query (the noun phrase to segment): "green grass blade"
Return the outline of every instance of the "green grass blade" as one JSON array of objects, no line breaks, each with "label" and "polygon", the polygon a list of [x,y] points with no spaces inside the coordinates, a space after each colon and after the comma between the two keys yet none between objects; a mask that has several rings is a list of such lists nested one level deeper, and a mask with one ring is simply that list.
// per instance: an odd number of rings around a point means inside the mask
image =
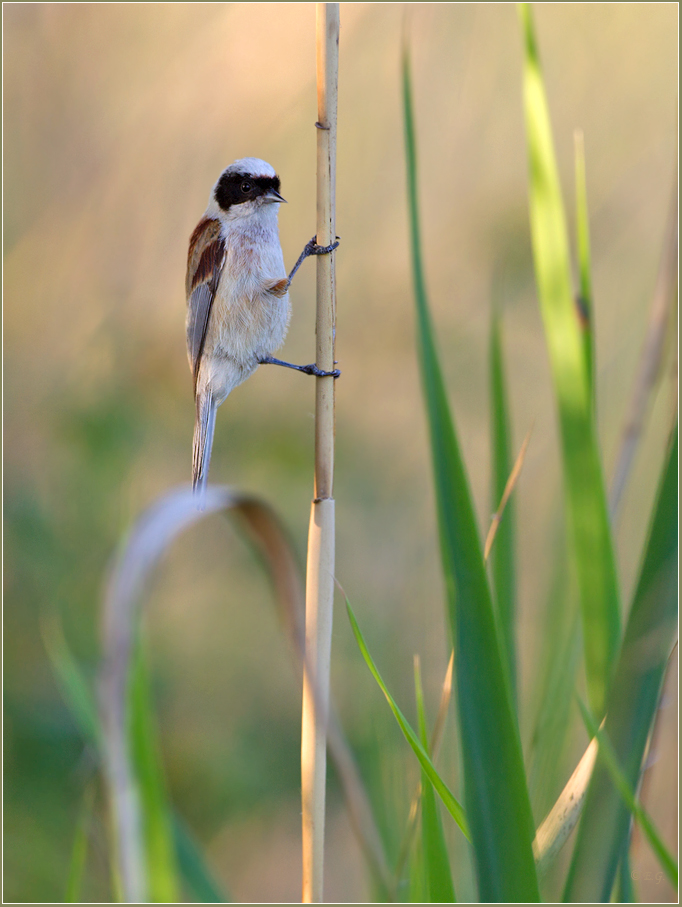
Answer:
[{"label": "green grass blade", "polygon": [[43,642],[62,696],[69,708],[84,739],[95,744],[100,742],[100,726],[94,696],[82,670],[77,663],[68,645],[58,619],[55,614],[43,620],[42,625]]},{"label": "green grass blade", "polygon": [[201,903],[226,903],[230,900],[220,886],[213,877],[205,862],[200,849],[186,825],[176,814],[172,822],[172,827],[176,857],[179,871],[185,884],[192,896],[191,901]]},{"label": "green grass blade", "polygon": [[[132,708],[132,742],[141,796],[145,827],[145,840],[152,899],[158,902],[174,902],[177,894],[173,849],[168,823],[168,808],[160,760],[153,733],[153,722],[147,686],[148,681],[139,655],[131,688]],[[62,692],[85,739],[99,745],[102,739],[100,723],[92,693],[82,671],[69,649],[60,627],[55,621],[44,623],[43,634],[45,645]],[[73,860],[77,856],[75,840]]]},{"label": "green grass blade", "polygon": [[628,851],[624,855],[619,868],[616,901],[620,903],[636,903],[638,900],[631,873],[631,865]]},{"label": "green grass blade", "polygon": [[[531,752],[529,780],[532,801],[536,817],[540,819],[544,817],[561,789],[562,779],[561,768],[568,732],[571,726],[571,706],[580,651],[579,621],[576,608],[573,618],[562,622],[565,627],[563,635],[555,638],[552,653],[544,673],[540,678],[542,694],[531,742]],[[563,604],[561,597],[557,596],[556,603]]]},{"label": "green grass blade", "polygon": [[678,880],[678,869],[676,861],[665,846],[654,826],[647,812],[635,795],[625,775],[619,765],[617,757],[607,736],[599,728],[596,722],[583,702],[578,696],[578,701],[583,720],[590,736],[599,738],[599,758],[606,768],[614,785],[623,801],[640,826],[673,887],[677,888]]},{"label": "green grass blade", "polygon": [[480,899],[494,901],[535,901],[540,899],[532,850],[534,832],[518,733],[498,640],[493,610],[469,488],[453,425],[434,342],[423,272],[417,201],[416,146],[407,51],[403,57],[403,92],[411,246],[417,317],[418,349],[431,441],[442,561],[455,654],[459,716],[467,813],[475,855]]},{"label": "green grass blade", "polygon": [[[607,702],[607,713],[604,729],[630,788],[637,789],[647,740],[651,731],[662,687],[666,664],[676,634],[678,518],[677,507],[678,485],[678,441],[676,425],[661,479],[646,549],[612,685]],[[588,792],[565,891],[566,901],[591,901],[609,900],[619,864],[627,844],[630,813],[613,784],[607,767],[597,764]]]},{"label": "green grass blade", "polygon": [[466,817],[463,809],[438,773],[416,734],[390,694],[369,652],[350,604],[346,597],[346,603],[348,614],[355,637],[363,657],[371,672],[385,696],[394,715],[406,739],[410,745],[426,774],[441,798],[444,804],[466,837],[470,838]]},{"label": "green grass blade", "polygon": [[131,746],[133,762],[138,783],[143,816],[149,891],[152,902],[176,903],[178,894],[177,873],[170,811],[166,791],[165,780],[158,746],[149,686],[149,680],[142,648],[138,642],[130,686]]},{"label": "green grass blade", "polygon": [[409,872],[408,902],[420,904],[428,902],[427,884],[425,870],[423,849],[414,847],[410,855]]},{"label": "green grass blade", "polygon": [[585,167],[584,141],[582,132],[577,131],[575,135],[575,184],[576,206],[576,240],[579,276],[579,293],[577,303],[582,338],[586,372],[591,404],[594,408],[596,397],[594,369],[593,296],[591,274],[590,240]]},{"label": "green grass blade", "polygon": [[[422,768],[422,846],[426,878],[428,903],[454,903],[456,899],[442,824],[433,787],[426,773]],[[415,658],[415,690],[420,740],[425,751],[431,757],[419,664],[419,660]]]},{"label": "green grass blade", "polygon": [[88,833],[92,816],[94,792],[93,787],[90,783],[86,788],[78,818],[74,839],[67,883],[64,901],[68,903],[80,903],[82,899],[82,883],[85,871],[88,845]]},{"label": "green grass blade", "polygon": [[582,647],[579,606],[574,572],[569,567],[565,539],[565,525],[560,513],[556,512],[552,518],[548,538],[552,562],[550,579],[543,609],[544,613],[538,626],[538,637],[541,643],[531,684],[534,720],[527,756],[529,788],[534,815],[538,824],[553,806],[574,766],[565,762],[567,741],[571,731],[577,671],[582,662]]},{"label": "green grass blade", "polygon": [[567,231],[549,116],[530,10],[526,3],[519,7],[525,42],[524,79],[524,101],[529,159],[531,233],[537,283],[559,416],[568,515],[580,594],[586,669],[590,704],[594,713],[603,718],[606,692],[612,675],[620,637],[619,596],[614,556],[582,338],[572,291]]},{"label": "green grass blade", "polygon": [[[162,895],[176,892],[174,863],[198,902],[224,903],[229,900],[211,876],[199,849],[176,814],[171,817],[174,857],[168,853],[168,822],[166,818],[168,806],[164,806],[165,792],[160,761],[154,767],[154,752],[159,753],[151,735],[153,728],[149,707],[148,693],[143,686],[147,681],[139,667],[140,674],[134,680],[134,694],[137,698],[137,720],[140,725],[137,731],[141,767],[146,774],[147,795],[142,799],[146,825],[149,831],[148,847],[155,867],[151,875],[158,880],[154,885],[156,900],[169,900]],[[43,640],[63,696],[73,715],[85,739],[97,745],[101,740],[100,724],[92,692],[81,668],[72,655],[59,624],[54,620],[46,620],[43,625]],[[80,885],[79,864],[85,845],[82,816],[75,835],[66,901],[78,902],[80,898],[77,894]],[[151,817],[146,813],[148,801],[152,807]]]},{"label": "green grass blade", "polygon": [[[515,565],[515,503],[510,499],[506,504],[504,516],[500,522],[490,555],[491,571],[499,630],[508,673],[509,684],[513,701],[516,707],[516,657],[515,636],[516,588]],[[492,434],[492,457],[493,463],[492,486],[492,507],[497,508],[504,494],[506,484],[513,467],[511,432],[500,335],[499,316],[494,309],[491,325],[490,347]]]}]

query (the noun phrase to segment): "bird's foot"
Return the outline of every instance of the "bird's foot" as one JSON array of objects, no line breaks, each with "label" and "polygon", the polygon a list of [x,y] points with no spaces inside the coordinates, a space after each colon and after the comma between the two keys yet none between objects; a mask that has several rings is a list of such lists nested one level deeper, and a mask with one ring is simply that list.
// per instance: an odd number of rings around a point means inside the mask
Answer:
[{"label": "bird's foot", "polygon": [[265,357],[259,360],[259,364],[271,364],[289,368],[317,377],[330,377],[337,378],[341,375],[340,370],[336,369],[332,371],[325,371],[320,369],[314,364],[304,365],[304,366],[293,364],[271,357]]},{"label": "bird's foot", "polygon": [[327,246],[321,246],[317,244],[317,237],[315,236],[307,243],[304,249],[305,256],[328,254],[340,246],[339,237],[337,237],[335,242]]}]

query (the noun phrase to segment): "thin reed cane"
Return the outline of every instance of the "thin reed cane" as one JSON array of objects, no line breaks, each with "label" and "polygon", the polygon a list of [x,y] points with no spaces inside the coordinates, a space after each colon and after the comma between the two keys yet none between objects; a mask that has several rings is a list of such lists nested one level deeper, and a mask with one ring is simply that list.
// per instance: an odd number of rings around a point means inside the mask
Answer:
[{"label": "thin reed cane", "polygon": [[[334,581],[335,531],[333,488],[334,444],[334,377],[317,377],[316,383],[315,462],[314,492],[309,529],[306,588],[306,619],[302,722],[302,847],[303,869],[302,902],[322,902],[323,888],[326,762],[326,747]],[[319,2],[316,6],[316,42],[318,107],[317,136],[317,244],[330,246],[335,240],[335,176],[339,19],[339,4]],[[316,365],[323,371],[334,370],[335,309],[334,253],[317,257]]]}]

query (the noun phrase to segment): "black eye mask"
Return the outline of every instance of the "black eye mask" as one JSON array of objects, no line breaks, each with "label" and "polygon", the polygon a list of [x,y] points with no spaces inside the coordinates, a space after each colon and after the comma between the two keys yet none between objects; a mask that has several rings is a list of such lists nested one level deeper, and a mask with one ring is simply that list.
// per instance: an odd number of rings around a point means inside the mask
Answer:
[{"label": "black eye mask", "polygon": [[279,192],[280,184],[279,177],[255,177],[245,173],[231,172],[226,172],[221,177],[215,189],[215,199],[222,210],[227,211],[231,206],[256,199],[273,191]]}]

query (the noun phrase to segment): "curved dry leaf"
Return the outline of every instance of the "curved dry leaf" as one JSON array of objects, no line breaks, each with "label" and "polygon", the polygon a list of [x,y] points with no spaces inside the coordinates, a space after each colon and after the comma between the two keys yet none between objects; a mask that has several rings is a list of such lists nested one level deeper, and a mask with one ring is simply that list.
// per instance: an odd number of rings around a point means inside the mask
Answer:
[{"label": "curved dry leaf", "polygon": [[[102,622],[103,661],[99,679],[99,698],[102,726],[105,774],[112,814],[118,863],[125,900],[129,902],[145,901],[147,888],[140,804],[130,755],[127,731],[127,686],[135,638],[146,585],[154,569],[176,537],[204,517],[223,511],[236,518],[265,561],[273,583],[277,608],[299,668],[303,662],[303,589],[293,547],[283,526],[272,509],[262,500],[226,486],[207,486],[203,510],[199,510],[191,486],[183,486],[167,493],[148,508],[135,524],[112,566],[105,591]],[[380,838],[349,747],[334,714],[330,720],[329,749],[338,769],[352,822],[370,864],[383,880],[388,876]]]},{"label": "curved dry leaf", "polygon": [[598,742],[596,736],[591,741],[577,766],[556,802],[537,830],[533,846],[534,855],[538,868],[538,872],[541,876],[568,839],[580,816],[598,752]]}]

